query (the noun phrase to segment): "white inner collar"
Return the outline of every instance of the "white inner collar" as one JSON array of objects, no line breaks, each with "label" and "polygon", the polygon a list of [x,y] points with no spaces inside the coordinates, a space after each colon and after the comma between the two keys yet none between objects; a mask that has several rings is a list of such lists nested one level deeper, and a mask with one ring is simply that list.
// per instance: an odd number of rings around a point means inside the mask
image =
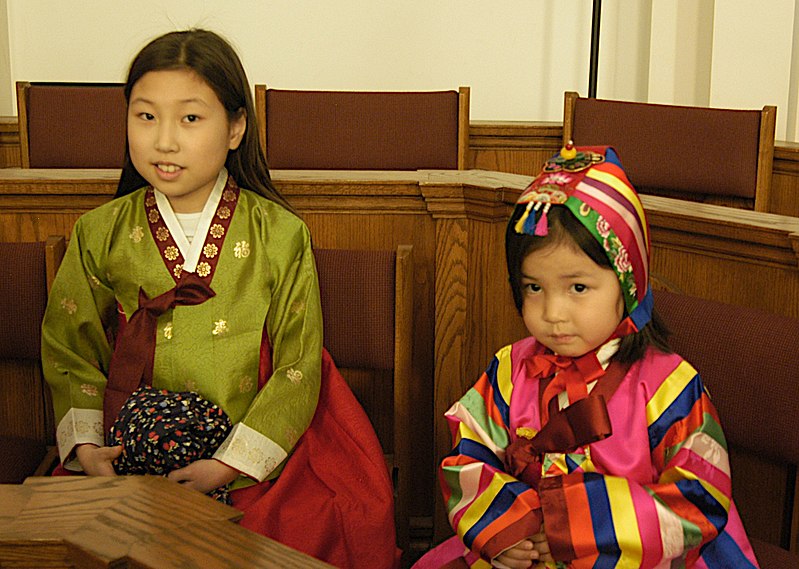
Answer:
[{"label": "white inner collar", "polygon": [[621,338],[616,338],[602,345],[596,354],[596,356],[604,370],[607,368],[611,358],[615,355],[619,348],[621,342]]},{"label": "white inner collar", "polygon": [[228,175],[226,168],[221,168],[215,184],[201,213],[192,242],[187,239],[181,225],[176,216],[166,195],[154,187],[154,192],[158,209],[164,221],[184,259],[183,271],[194,272],[202,251],[212,221],[226,184]]}]

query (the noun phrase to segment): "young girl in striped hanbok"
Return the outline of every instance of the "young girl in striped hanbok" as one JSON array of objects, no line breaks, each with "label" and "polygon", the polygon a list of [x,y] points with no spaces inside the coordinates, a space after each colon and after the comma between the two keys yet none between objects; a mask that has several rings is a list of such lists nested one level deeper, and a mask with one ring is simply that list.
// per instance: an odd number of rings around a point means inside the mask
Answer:
[{"label": "young girl in striped hanbok", "polygon": [[555,567],[559,568],[672,567],[750,568],[758,566],[732,499],[730,473],[725,439],[716,413],[696,369],[668,348],[665,328],[654,313],[649,282],[649,236],[643,208],[613,149],[567,147],[545,165],[544,170],[521,195],[506,231],[506,253],[509,277],[515,303],[531,336],[499,350],[478,382],[445,413],[454,437],[454,450],[443,460],[440,477],[450,522],[457,535],[428,553],[415,567]]}]

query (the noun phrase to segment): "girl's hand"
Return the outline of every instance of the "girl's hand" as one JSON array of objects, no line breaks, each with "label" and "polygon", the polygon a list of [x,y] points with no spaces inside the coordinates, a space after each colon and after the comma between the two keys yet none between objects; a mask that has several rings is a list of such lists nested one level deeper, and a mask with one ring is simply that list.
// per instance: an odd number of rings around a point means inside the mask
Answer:
[{"label": "girl's hand", "polygon": [[530,538],[534,547],[538,554],[538,559],[540,563],[548,563],[546,562],[554,563],[554,559],[551,554],[545,531],[542,531],[534,535]]},{"label": "girl's hand", "polygon": [[203,459],[194,462],[185,467],[173,471],[168,474],[167,478],[203,493],[207,493],[228,483],[236,479],[240,475],[238,471],[214,459]]},{"label": "girl's hand", "polygon": [[504,569],[526,569],[534,566],[539,558],[539,554],[534,545],[532,539],[526,539],[518,544],[504,551],[492,560],[492,566]]},{"label": "girl's hand", "polygon": [[92,476],[115,476],[116,473],[113,467],[112,462],[122,453],[122,446],[104,447],[99,446],[89,443],[78,445],[75,451],[76,456],[81,466],[86,474]]}]

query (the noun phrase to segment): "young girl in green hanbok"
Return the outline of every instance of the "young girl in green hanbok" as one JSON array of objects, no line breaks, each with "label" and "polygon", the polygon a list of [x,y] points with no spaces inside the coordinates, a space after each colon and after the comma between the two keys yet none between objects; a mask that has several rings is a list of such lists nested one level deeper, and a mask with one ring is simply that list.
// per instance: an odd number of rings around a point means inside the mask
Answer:
[{"label": "young girl in green hanbok", "polygon": [[[206,30],[167,33],[147,44],[133,60],[125,87],[127,103],[127,155],[116,198],[81,217],[75,224],[66,255],[54,283],[43,326],[44,374],[52,390],[62,468],[94,475],[156,473],[203,493],[214,492],[246,513],[241,524],[341,567],[393,567],[395,557],[391,488],[379,445],[370,424],[322,347],[322,321],[318,284],[309,230],[272,184],[258,137],[249,84],[237,54],[223,38]],[[359,485],[344,483],[357,476]],[[313,515],[313,528],[304,522]]]}]

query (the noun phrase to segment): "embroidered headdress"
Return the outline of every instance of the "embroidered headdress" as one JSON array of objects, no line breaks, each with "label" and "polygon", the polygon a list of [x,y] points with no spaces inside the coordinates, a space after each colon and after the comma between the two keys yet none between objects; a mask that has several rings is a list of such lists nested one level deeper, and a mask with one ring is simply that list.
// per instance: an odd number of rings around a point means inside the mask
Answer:
[{"label": "embroidered headdress", "polygon": [[547,214],[552,206],[565,206],[601,245],[619,279],[623,293],[627,316],[617,330],[617,337],[641,330],[651,318],[652,296],[648,286],[649,272],[649,232],[642,204],[634,188],[627,178],[615,151],[609,147],[575,147],[569,144],[546,163],[542,171],[520,195],[510,223],[516,233],[543,236],[548,232]]}]

